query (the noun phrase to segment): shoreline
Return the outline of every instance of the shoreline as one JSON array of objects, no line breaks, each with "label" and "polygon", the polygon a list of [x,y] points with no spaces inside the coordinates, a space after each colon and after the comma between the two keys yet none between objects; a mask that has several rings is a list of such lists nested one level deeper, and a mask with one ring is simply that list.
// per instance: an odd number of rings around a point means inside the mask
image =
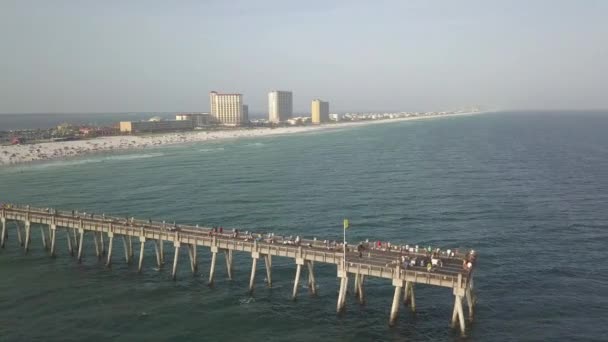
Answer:
[{"label": "shoreline", "polygon": [[100,137],[87,140],[80,140],[4,146],[0,147],[0,168],[55,160],[63,160],[100,153],[125,152],[132,150],[143,150],[178,144],[212,142],[233,139],[266,137],[291,134],[338,130],[377,124],[418,120],[475,115],[489,113],[481,111],[442,115],[423,116],[389,119],[346,122],[313,126],[301,126],[270,128],[259,128],[232,130],[175,132],[145,135]]}]

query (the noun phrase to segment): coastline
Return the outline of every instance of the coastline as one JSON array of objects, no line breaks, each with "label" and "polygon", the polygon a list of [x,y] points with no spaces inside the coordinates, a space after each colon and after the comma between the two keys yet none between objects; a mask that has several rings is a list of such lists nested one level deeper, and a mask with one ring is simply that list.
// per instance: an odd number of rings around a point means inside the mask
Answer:
[{"label": "coastline", "polygon": [[346,122],[313,126],[302,126],[270,128],[258,128],[234,130],[204,131],[194,131],[167,133],[163,133],[148,135],[98,137],[88,140],[37,143],[33,144],[0,146],[0,167],[63,159],[68,159],[97,153],[134,150],[142,150],[170,145],[200,142],[210,142],[231,139],[266,137],[272,136],[344,129],[375,124],[384,124],[396,122],[474,115],[489,113],[481,111],[442,115],[421,116],[378,120],[373,120]]}]

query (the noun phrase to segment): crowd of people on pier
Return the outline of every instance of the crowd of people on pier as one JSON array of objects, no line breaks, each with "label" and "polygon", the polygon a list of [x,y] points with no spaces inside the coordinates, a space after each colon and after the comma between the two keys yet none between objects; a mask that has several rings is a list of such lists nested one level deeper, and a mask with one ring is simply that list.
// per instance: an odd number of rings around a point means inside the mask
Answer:
[{"label": "crowd of people on pier", "polygon": [[[398,264],[402,270],[414,269],[431,272],[442,269],[448,260],[462,259],[462,270],[469,272],[474,268],[477,256],[474,250],[467,251],[464,255],[457,250],[426,247],[415,245],[403,245],[380,241],[370,242],[368,239],[352,246],[345,243],[329,240],[318,241],[315,236],[312,240],[305,240],[299,236],[278,236],[273,233],[255,233],[247,231],[241,232],[235,228],[227,233],[222,226],[213,226],[209,228],[199,228],[208,230],[208,235],[228,238],[241,239],[246,242],[264,242],[270,244],[282,244],[282,245],[324,249],[329,251],[355,253],[360,258],[371,257],[373,251],[376,257],[378,251],[387,258],[395,260],[392,265]],[[102,214],[101,219],[110,219],[116,222],[120,222],[128,226],[135,226],[139,224],[146,226],[146,222],[151,228],[155,226],[151,219],[147,221],[136,221],[134,217],[126,217],[122,220],[110,217],[106,218],[106,214]],[[62,214],[78,218],[95,218],[94,214],[72,210],[71,213],[61,213],[51,208],[41,210],[54,215]],[[174,222],[168,225],[163,220],[162,227],[168,231],[179,231],[180,227]],[[10,203],[0,203],[0,208],[20,208]],[[449,266],[453,269],[455,263],[451,261]],[[29,205],[22,208],[30,211]]]}]

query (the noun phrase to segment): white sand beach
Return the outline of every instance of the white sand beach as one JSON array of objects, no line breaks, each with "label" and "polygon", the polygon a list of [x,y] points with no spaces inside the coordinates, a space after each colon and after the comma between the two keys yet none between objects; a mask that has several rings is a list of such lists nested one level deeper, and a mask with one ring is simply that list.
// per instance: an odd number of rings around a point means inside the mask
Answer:
[{"label": "white sand beach", "polygon": [[387,124],[395,122],[479,114],[480,112],[470,113],[409,117],[392,119],[344,122],[314,126],[302,126],[271,128],[261,128],[209,131],[194,131],[146,135],[132,135],[101,137],[87,140],[83,140],[4,146],[0,146],[0,166],[12,165],[40,161],[69,158],[95,153],[127,150],[132,149],[148,149],[173,144],[216,141],[226,139],[265,137],[269,136],[313,132],[321,130],[335,130],[373,124]]}]

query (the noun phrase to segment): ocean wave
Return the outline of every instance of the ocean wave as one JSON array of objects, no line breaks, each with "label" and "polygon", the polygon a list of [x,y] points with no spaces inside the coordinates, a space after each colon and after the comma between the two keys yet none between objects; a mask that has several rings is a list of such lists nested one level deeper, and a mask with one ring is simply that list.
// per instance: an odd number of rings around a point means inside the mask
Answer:
[{"label": "ocean wave", "polygon": [[261,147],[265,146],[265,144],[260,142],[257,142],[253,143],[249,143],[244,146],[246,147]]},{"label": "ocean wave", "polygon": [[218,148],[209,148],[199,149],[199,152],[208,153],[212,153],[224,151],[225,149],[224,147],[220,147]]},{"label": "ocean wave", "polygon": [[41,160],[40,163],[36,163],[18,168],[19,171],[26,169],[43,169],[59,167],[64,167],[75,166],[93,163],[97,163],[117,161],[125,161],[159,157],[164,155],[164,153],[146,153],[142,154],[136,154],[114,155],[101,156],[97,157],[83,159],[63,160],[58,160],[46,162]]}]

